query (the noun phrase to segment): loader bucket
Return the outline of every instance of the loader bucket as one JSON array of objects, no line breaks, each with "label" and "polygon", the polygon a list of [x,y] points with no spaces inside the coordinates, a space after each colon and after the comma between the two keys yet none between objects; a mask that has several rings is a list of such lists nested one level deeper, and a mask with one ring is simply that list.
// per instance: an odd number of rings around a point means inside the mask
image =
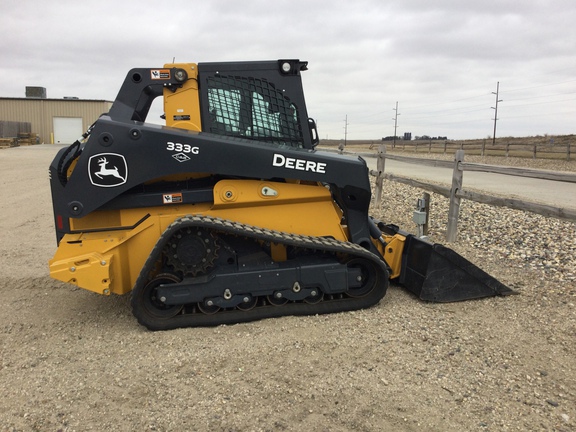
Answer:
[{"label": "loader bucket", "polygon": [[408,234],[403,252],[402,263],[402,271],[397,281],[423,300],[434,302],[453,302],[499,295],[518,294],[454,251],[440,244],[433,244]]}]

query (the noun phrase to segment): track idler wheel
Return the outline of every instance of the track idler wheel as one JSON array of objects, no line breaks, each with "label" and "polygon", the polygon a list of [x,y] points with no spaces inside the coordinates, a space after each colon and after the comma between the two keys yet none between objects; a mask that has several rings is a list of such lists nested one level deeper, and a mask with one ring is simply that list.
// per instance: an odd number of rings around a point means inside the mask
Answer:
[{"label": "track idler wheel", "polygon": [[168,322],[173,318],[182,312],[183,305],[165,305],[157,296],[157,288],[162,285],[177,283],[181,280],[176,276],[168,273],[164,273],[158,275],[151,280],[140,290],[133,291],[132,305],[133,309],[138,309],[140,316],[147,321],[156,323],[164,321]]},{"label": "track idler wheel", "polygon": [[359,275],[357,281],[359,286],[350,287],[346,293],[351,297],[358,298],[366,296],[377,286],[378,280],[378,269],[374,263],[366,259],[356,258],[347,262],[347,266],[350,268],[360,269],[362,275]]}]

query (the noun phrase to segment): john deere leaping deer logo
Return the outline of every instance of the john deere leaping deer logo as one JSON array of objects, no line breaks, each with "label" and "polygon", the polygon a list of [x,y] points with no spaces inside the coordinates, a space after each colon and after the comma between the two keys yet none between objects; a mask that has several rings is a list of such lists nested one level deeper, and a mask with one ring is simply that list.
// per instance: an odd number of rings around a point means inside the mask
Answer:
[{"label": "john deere leaping deer logo", "polygon": [[88,166],[90,180],[93,185],[101,187],[115,187],[126,183],[128,171],[126,161],[123,155],[111,153],[104,153],[91,156],[89,160],[89,168]]}]

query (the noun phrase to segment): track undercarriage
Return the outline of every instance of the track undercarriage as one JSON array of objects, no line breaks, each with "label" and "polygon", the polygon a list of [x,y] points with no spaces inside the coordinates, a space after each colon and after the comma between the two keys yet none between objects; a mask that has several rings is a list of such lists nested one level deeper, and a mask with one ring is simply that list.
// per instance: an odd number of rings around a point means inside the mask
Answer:
[{"label": "track undercarriage", "polygon": [[[183,327],[214,325],[249,321],[286,315],[311,315],[361,309],[376,304],[385,294],[388,284],[388,274],[385,264],[379,257],[357,245],[328,238],[301,236],[263,229],[207,216],[186,216],[175,221],[160,238],[148,260],[132,293],[132,305],[134,314],[140,323],[150,329],[161,330]],[[273,260],[269,252],[272,246],[286,249],[286,260],[279,262]]]}]

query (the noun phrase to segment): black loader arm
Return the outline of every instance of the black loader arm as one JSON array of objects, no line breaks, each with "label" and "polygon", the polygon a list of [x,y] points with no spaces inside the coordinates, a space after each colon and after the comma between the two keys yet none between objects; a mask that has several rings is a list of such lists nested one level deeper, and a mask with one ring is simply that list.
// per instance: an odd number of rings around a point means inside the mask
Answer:
[{"label": "black loader arm", "polygon": [[[95,124],[93,131],[76,162],[76,166],[67,181],[62,181],[62,176],[58,172],[58,157],[51,165],[51,183],[58,238],[69,231],[68,218],[81,218],[96,210],[105,208],[120,200],[131,203],[135,207],[146,207],[152,202],[161,204],[161,192],[155,195],[143,194],[139,200],[140,185],[169,176],[194,173],[209,173],[220,178],[291,179],[329,184],[336,200],[344,211],[352,237],[360,243],[369,243],[368,227],[366,223],[371,194],[367,167],[365,161],[357,157],[344,157],[326,152],[276,145],[202,132],[194,132],[131,121],[116,121],[108,116],[102,116]],[[102,171],[117,174],[105,176],[99,175]]]},{"label": "black loader arm", "polygon": [[[369,175],[365,162],[360,158],[344,157],[314,150],[318,141],[314,122],[308,118],[300,73],[307,69],[307,62],[296,60],[273,61],[179,64],[161,68],[137,68],[129,71],[109,113],[96,121],[86,142],[60,152],[50,166],[53,203],[58,240],[70,230],[69,218],[81,218],[96,210],[120,206],[144,207],[158,204],[153,194],[141,194],[142,185],[170,176],[195,176],[202,172],[214,178],[287,179],[324,183],[330,186],[335,199],[344,212],[352,237],[368,247],[371,243],[366,225],[370,195]],[[172,127],[144,123],[154,99],[162,95],[164,99],[166,124]],[[209,199],[209,188],[187,194],[191,201]]]}]

